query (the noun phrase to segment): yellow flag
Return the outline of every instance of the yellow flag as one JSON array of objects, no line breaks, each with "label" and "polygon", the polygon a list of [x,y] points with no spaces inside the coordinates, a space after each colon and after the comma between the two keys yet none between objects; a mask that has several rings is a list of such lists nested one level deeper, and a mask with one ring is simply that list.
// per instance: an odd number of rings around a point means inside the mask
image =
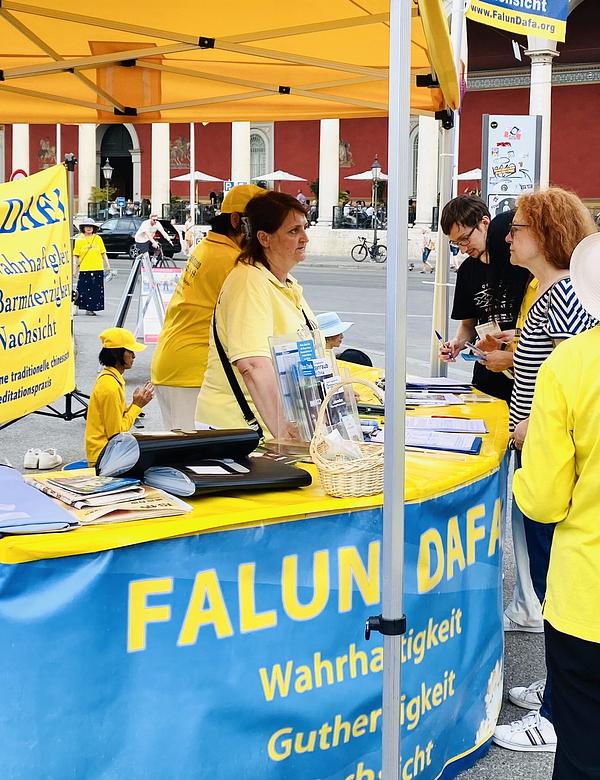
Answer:
[{"label": "yellow flag", "polygon": [[75,388],[74,357],[71,317],[72,262],[66,174],[64,165],[58,165],[23,179],[0,185],[0,422],[14,420],[55,401]]}]

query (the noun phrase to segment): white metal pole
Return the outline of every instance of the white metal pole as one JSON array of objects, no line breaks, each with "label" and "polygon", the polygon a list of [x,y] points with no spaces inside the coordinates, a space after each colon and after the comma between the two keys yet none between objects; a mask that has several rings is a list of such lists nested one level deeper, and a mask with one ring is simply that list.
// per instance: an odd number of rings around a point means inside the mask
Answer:
[{"label": "white metal pole", "polygon": [[[407,277],[408,273],[408,211],[410,157],[409,153],[411,54],[411,4],[405,0],[391,0],[390,9],[389,135],[388,140],[388,252],[386,306],[386,427],[383,526],[382,616],[384,620],[399,620],[403,613],[404,480],[406,345]],[[401,636],[384,635],[383,705],[382,728],[382,777],[386,780],[398,780],[400,776],[400,748]]]},{"label": "white metal pole", "polygon": [[62,145],[61,130],[61,126],[58,122],[56,125],[56,136],[55,153],[56,163],[59,164],[62,162]]},{"label": "white metal pole", "polygon": [[192,224],[195,225],[196,221],[196,191],[195,172],[196,168],[195,155],[195,125],[192,121],[190,124],[190,147],[189,151],[190,165],[190,215],[192,219]]},{"label": "white metal pole", "polygon": [[[447,376],[447,364],[439,359],[439,342],[435,334],[436,330],[446,338],[448,334],[449,284],[448,274],[449,268],[449,251],[448,239],[444,234],[440,226],[438,230],[437,255],[435,274],[430,359],[430,375],[435,376]],[[457,128],[456,121],[452,129],[442,129],[442,148],[440,156],[440,186],[439,213],[452,196],[455,167],[455,141]],[[453,52],[456,71],[459,72],[462,34],[463,29],[465,0],[453,0],[452,7],[451,33]]]}]

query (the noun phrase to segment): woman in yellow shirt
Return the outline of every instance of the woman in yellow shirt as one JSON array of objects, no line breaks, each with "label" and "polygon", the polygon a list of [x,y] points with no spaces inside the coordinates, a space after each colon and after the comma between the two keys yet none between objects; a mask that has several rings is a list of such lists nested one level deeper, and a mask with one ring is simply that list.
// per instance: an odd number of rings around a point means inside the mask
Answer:
[{"label": "woman in yellow shirt", "polygon": [[86,315],[96,316],[96,311],[104,310],[104,273],[111,271],[102,238],[96,234],[98,227],[91,218],[85,218],[80,225],[81,235],[76,239],[73,251],[74,268],[73,272],[77,287],[77,305],[80,312],[85,311]]},{"label": "woman in yellow shirt", "polygon": [[[224,282],[216,307],[210,335],[208,364],[196,406],[196,427],[240,428],[258,422],[266,437],[285,438],[297,436],[292,426],[286,423],[279,396],[276,377],[271,358],[269,337],[298,333],[299,329],[317,329],[316,319],[303,297],[302,288],[290,273],[295,266],[304,259],[308,241],[306,212],[297,199],[283,193],[269,192],[251,199],[246,207],[245,224],[250,228],[248,241],[235,266]],[[235,396],[234,386],[239,390],[244,410]],[[232,370],[232,383],[227,376],[226,369]],[[218,346],[223,348],[223,360],[219,357]]]},{"label": "woman in yellow shirt", "polygon": [[104,367],[97,380],[90,398],[87,415],[85,442],[87,460],[90,467],[95,464],[102,450],[110,438],[117,433],[129,431],[144,406],[152,400],[154,392],[152,384],[148,381],[143,388],[134,389],[132,403],[126,407],[124,371],[132,368],[135,358],[135,353],[145,350],[145,345],[138,343],[131,332],[123,328],[114,327],[103,331],[100,335],[102,346],[99,356],[99,361]]}]

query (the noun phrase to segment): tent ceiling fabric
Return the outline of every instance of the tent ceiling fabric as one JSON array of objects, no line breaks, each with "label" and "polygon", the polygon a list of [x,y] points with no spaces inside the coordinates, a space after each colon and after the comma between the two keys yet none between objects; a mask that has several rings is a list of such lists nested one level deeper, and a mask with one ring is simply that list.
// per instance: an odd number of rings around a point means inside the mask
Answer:
[{"label": "tent ceiling fabric", "polygon": [[[263,0],[259,6],[235,1],[225,5],[177,0],[167,3],[150,0],[141,7],[134,4],[112,5],[109,12],[91,0],[37,0],[2,0],[0,8],[0,40],[4,41],[0,58],[0,115],[5,123],[88,123],[280,120],[386,116],[388,102],[389,0],[306,0],[292,15],[286,3]],[[458,107],[458,89],[447,26],[440,0],[413,0],[411,67],[413,74],[428,74],[434,66],[441,88],[411,87],[411,108],[415,113]]]}]

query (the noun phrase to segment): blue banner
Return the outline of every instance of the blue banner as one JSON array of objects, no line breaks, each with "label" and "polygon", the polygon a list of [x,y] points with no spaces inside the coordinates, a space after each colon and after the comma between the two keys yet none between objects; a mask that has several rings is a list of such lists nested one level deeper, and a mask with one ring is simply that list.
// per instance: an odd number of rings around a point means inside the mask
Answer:
[{"label": "blue banner", "polygon": [[[66,777],[149,779],[209,777],[213,780],[240,778],[267,780],[373,780],[380,777],[383,653],[379,634],[366,643],[363,633],[365,618],[380,611],[382,512],[378,509],[166,540],[94,554],[0,566],[0,684],[3,696],[0,720],[0,746],[4,778],[62,780]],[[403,641],[402,698],[401,703],[403,780],[453,777],[488,742],[499,711],[502,691],[501,535],[506,472],[505,464],[498,473],[446,495],[406,507],[405,609],[409,626]]]},{"label": "blue banner", "polygon": [[466,16],[474,21],[518,34],[529,35],[564,42],[566,34],[566,21],[568,13],[568,0],[470,0],[470,4],[466,12]]}]

